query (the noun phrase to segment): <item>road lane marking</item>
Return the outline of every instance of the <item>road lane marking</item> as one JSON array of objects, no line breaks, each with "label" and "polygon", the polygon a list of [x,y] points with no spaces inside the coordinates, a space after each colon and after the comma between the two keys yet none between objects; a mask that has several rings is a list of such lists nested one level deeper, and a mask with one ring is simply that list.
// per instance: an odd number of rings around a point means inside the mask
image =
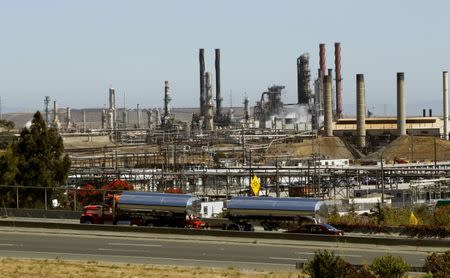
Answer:
[{"label": "road lane marking", "polygon": [[[341,254],[337,253],[336,255],[338,256],[345,257],[354,257],[359,258],[363,256],[359,255],[345,254]],[[311,252],[294,252],[294,254],[303,255],[315,255],[315,253]]]},{"label": "road lane marking", "polygon": [[123,252],[148,252],[151,250],[141,249],[120,249],[104,248],[99,248],[96,250],[102,251],[106,251]]},{"label": "road lane marking", "polygon": [[301,261],[305,261],[308,259],[302,258],[294,258],[278,257],[269,257],[269,259],[278,260],[290,260]]},{"label": "road lane marking", "polygon": [[151,247],[162,247],[162,245],[150,244],[141,244],[125,243],[108,243],[108,245],[117,246],[134,246]]},{"label": "road lane marking", "polygon": [[316,253],[310,252],[294,252],[294,254],[303,255],[313,255]]},{"label": "road lane marking", "polygon": [[0,243],[0,246],[16,246],[16,244]]},{"label": "road lane marking", "polygon": [[[37,254],[41,255],[45,254],[53,256],[58,255],[75,256],[79,256],[88,257],[86,256],[95,257],[100,257],[103,261],[105,257],[120,258],[128,259],[129,258],[143,259],[154,260],[164,260],[179,261],[194,262],[217,263],[233,263],[246,264],[261,265],[284,266],[292,266],[291,264],[279,263],[267,263],[263,262],[243,261],[234,261],[218,260],[196,259],[179,258],[161,257],[134,256],[124,255],[111,255],[97,254],[75,253],[58,252],[28,251],[17,251],[5,250],[4,252],[8,252],[11,254],[25,253],[25,254]],[[80,261],[86,261],[85,260]]]}]

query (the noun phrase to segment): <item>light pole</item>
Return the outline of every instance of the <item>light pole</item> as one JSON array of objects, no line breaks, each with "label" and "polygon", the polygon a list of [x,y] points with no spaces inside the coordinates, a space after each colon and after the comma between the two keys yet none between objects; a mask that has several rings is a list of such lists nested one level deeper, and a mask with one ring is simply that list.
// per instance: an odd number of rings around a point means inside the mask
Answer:
[{"label": "light pole", "polygon": [[381,165],[381,177],[382,181],[381,186],[382,184],[381,202],[381,207],[384,207],[384,189],[385,185],[384,172],[384,165],[383,158],[384,150],[383,152],[382,150],[380,159]]}]

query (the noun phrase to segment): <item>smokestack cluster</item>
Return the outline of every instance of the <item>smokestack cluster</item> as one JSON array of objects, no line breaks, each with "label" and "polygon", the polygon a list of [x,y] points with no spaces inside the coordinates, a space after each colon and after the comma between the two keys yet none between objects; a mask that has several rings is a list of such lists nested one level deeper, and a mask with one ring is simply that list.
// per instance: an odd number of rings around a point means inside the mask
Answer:
[{"label": "smokestack cluster", "polygon": [[297,70],[298,92],[298,104],[308,104],[311,96],[310,81],[309,57],[309,56],[306,52],[300,56],[297,60]]},{"label": "smokestack cluster", "polygon": [[402,72],[398,72],[397,75],[397,131],[399,136],[406,135],[406,124],[405,105],[404,78],[404,73]]},{"label": "smokestack cluster", "polygon": [[336,96],[336,118],[338,119],[342,118],[342,111],[343,113],[342,104],[342,86],[341,65],[341,47],[339,42],[335,42],[335,71],[336,79],[335,77],[336,86],[335,84]]},{"label": "smokestack cluster", "polygon": [[448,73],[447,71],[443,71],[443,107],[444,129],[444,139],[447,140],[449,139],[448,128]]},{"label": "smokestack cluster", "polygon": [[324,118],[325,134],[328,138],[333,136],[332,119],[333,121],[332,112],[332,101],[331,84],[331,80],[330,76],[324,76],[324,89],[325,93],[324,106],[325,113]]},{"label": "smokestack cluster", "polygon": [[357,143],[358,147],[362,149],[366,146],[366,136],[365,119],[366,115],[365,106],[365,86],[364,75],[362,74],[357,74],[356,77],[356,85],[357,113]]}]

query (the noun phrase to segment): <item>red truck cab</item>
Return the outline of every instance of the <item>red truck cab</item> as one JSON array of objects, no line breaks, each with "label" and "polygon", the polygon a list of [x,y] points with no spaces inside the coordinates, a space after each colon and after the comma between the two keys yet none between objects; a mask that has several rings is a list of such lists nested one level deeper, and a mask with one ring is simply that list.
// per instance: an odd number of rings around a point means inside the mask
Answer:
[{"label": "red truck cab", "polygon": [[80,224],[113,224],[114,220],[114,216],[115,204],[119,197],[120,196],[114,195],[105,197],[104,205],[88,205],[83,208],[83,212],[80,219]]}]

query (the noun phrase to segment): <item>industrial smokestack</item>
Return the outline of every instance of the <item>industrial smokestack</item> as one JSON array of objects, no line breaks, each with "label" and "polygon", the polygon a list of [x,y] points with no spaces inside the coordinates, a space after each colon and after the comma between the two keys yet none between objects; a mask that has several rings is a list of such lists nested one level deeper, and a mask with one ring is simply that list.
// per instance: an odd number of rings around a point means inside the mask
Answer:
[{"label": "industrial smokestack", "polygon": [[404,100],[405,102],[404,81],[404,73],[402,72],[398,72],[397,75],[397,131],[399,136],[406,135],[406,122],[405,109],[405,105]]},{"label": "industrial smokestack", "polygon": [[206,107],[205,126],[207,130],[213,130],[214,127],[213,122],[213,118],[214,114],[213,113],[212,94],[211,76],[209,72],[206,72],[205,76],[206,88],[206,101],[205,105]]},{"label": "industrial smokestack", "polygon": [[71,115],[71,109],[68,107],[66,107],[66,129],[70,129],[72,127],[71,122],[72,122]]},{"label": "industrial smokestack", "polygon": [[53,121],[54,125],[58,120],[57,113],[57,108],[56,101],[53,101]]},{"label": "industrial smokestack", "polygon": [[109,119],[108,124],[109,124],[108,128],[112,129],[116,128],[116,108],[115,89],[111,87],[109,89],[109,111],[108,116],[109,114]]},{"label": "industrial smokestack", "polygon": [[[334,112],[333,105],[335,102],[335,100],[333,98],[333,83],[332,85],[333,79],[333,69],[328,69],[328,79],[330,83],[331,100],[331,108],[332,112]],[[333,113],[332,115],[334,116],[335,114]]]},{"label": "industrial smokestack", "polygon": [[308,104],[311,96],[310,81],[309,59],[309,55],[306,53],[300,56],[297,60],[297,68],[298,90],[298,104]]},{"label": "industrial smokestack", "polygon": [[163,117],[167,119],[170,117],[170,109],[169,105],[171,100],[170,93],[169,81],[165,81],[164,94],[164,115]]},{"label": "industrial smokestack", "polygon": [[137,118],[137,128],[140,128],[140,109],[139,104],[137,104],[136,108],[137,116],[136,114]]},{"label": "industrial smokestack", "polygon": [[86,127],[86,113],[84,110],[82,113],[82,123],[83,133],[86,133],[87,132]]},{"label": "industrial smokestack", "polygon": [[356,77],[356,85],[357,113],[357,144],[359,148],[364,148],[366,145],[366,134],[365,119],[366,115],[365,100],[365,86],[364,75],[362,74],[357,74]]},{"label": "industrial smokestack", "polygon": [[432,115],[432,109],[429,109],[429,117],[432,117],[433,113]]},{"label": "industrial smokestack", "polygon": [[335,74],[336,76],[335,80],[336,84],[335,86],[336,94],[336,118],[338,119],[342,118],[342,111],[343,113],[342,104],[342,86],[341,65],[341,50],[340,43],[336,41],[335,46]]},{"label": "industrial smokestack", "polygon": [[45,96],[44,102],[45,110],[45,121],[48,126],[50,124],[49,115],[49,108],[50,98],[49,96]]},{"label": "industrial smokestack", "polygon": [[426,109],[423,109],[423,117],[426,117]]},{"label": "industrial smokestack", "polygon": [[444,128],[444,139],[447,140],[449,139],[448,128],[448,73],[447,71],[443,71],[443,100]]},{"label": "industrial smokestack", "polygon": [[123,128],[126,129],[127,127],[128,120],[127,117],[127,110],[128,109],[124,108],[122,114]]},{"label": "industrial smokestack", "polygon": [[215,64],[216,84],[216,119],[219,119],[222,112],[221,109],[222,109],[221,102],[222,104],[221,90],[220,71],[220,49],[215,49]]},{"label": "industrial smokestack", "polygon": [[246,123],[248,123],[250,119],[250,113],[249,102],[249,98],[247,97],[245,97],[244,102],[244,118]]},{"label": "industrial smokestack", "polygon": [[329,76],[324,76],[324,84],[325,90],[324,88],[325,93],[324,108],[325,112],[324,117],[325,134],[328,138],[333,136],[332,117],[332,101],[331,84],[331,80]]},{"label": "industrial smokestack", "polygon": [[319,45],[320,62],[320,66],[322,89],[322,105],[325,98],[325,91],[324,78],[326,74],[326,60],[325,43],[324,45],[323,43]]},{"label": "industrial smokestack", "polygon": [[200,116],[205,116],[206,112],[205,110],[206,104],[205,106],[206,101],[205,82],[204,75],[205,77],[205,66],[204,53],[204,49],[199,49],[199,55],[200,75]]}]

